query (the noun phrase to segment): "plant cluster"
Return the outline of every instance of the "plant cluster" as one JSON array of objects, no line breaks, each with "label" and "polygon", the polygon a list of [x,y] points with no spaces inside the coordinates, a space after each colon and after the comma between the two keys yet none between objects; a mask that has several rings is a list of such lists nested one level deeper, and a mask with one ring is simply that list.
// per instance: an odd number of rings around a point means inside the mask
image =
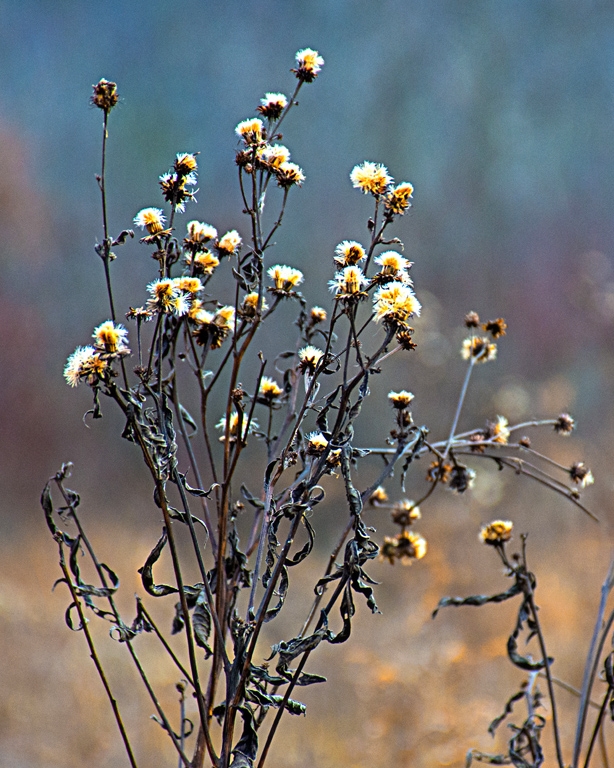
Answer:
[{"label": "plant cluster", "polygon": [[[297,52],[293,93],[266,93],[253,116],[237,124],[236,164],[246,223],[243,236],[235,228],[220,236],[215,226],[190,217],[182,228],[179,217],[197,203],[198,153],[182,151],[158,181],[165,207],[144,207],[133,217],[158,271],[144,290],[142,302],[126,312],[128,327],[119,322],[112,287],[112,266],[117,250],[135,235],[129,228],[112,238],[107,216],[106,164],[109,115],[119,100],[115,83],[102,79],[94,88],[92,103],[103,112],[102,166],[99,178],[104,238],[96,248],[104,269],[111,316],[95,327],[91,342],[74,350],[63,372],[70,386],[87,385],[93,395],[92,418],[102,417],[102,397],[117,405],[126,420],[122,435],[140,450],[164,524],[140,573],[146,598],[137,598],[136,619],[124,620],[114,599],[120,581],[113,569],[99,560],[81,521],[79,495],[65,486],[72,465],[66,464],[46,485],[42,500],[48,526],[58,545],[62,578],[72,597],[65,619],[70,627],[83,632],[114,711],[131,766],[138,764],[87,624],[88,612],[111,623],[111,636],[124,645],[149,694],[157,721],[173,743],[180,766],[202,767],[206,759],[217,768],[263,766],[283,714],[304,713],[295,689],[323,682],[323,676],[305,670],[310,655],[322,643],[340,644],[349,639],[357,598],[377,613],[373,580],[365,569],[373,558],[409,564],[425,557],[428,543],[414,528],[426,503],[439,485],[461,494],[472,486],[476,471],[468,464],[486,460],[534,479],[582,507],[579,490],[593,480],[584,463],[563,467],[533,448],[526,430],[546,426],[565,436],[575,427],[570,416],[510,425],[503,415],[465,433],[456,431],[474,367],[493,360],[507,327],[503,318],[482,322],[474,311],[464,318],[468,334],[461,351],[468,367],[446,439],[431,442],[428,429],[413,422],[413,393],[394,384],[389,394],[390,424],[379,445],[358,445],[354,431],[365,410],[373,378],[385,375],[385,362],[395,354],[410,356],[416,345],[411,321],[421,312],[401,240],[388,234],[394,223],[411,208],[414,189],[409,182],[395,183],[385,165],[365,161],[351,170],[350,183],[374,203],[365,242],[331,243],[328,308],[312,305],[302,291],[319,276],[270,258],[289,198],[306,180],[306,173],[291,160],[280,130],[303,87],[317,79],[324,62],[315,50]],[[286,602],[305,590],[292,574],[312,554],[319,513],[332,479],[336,477],[345,501],[343,514],[336,500],[337,537],[301,628],[289,639],[279,638],[266,659],[258,645],[264,625],[275,621]],[[533,577],[524,556],[510,562],[503,547],[512,525],[499,520],[483,530],[482,539],[496,547],[515,585],[506,593],[481,602],[524,595],[514,639],[525,625],[537,632]],[[179,721],[162,707],[137,652],[139,633],[155,633],[179,677]],[[267,356],[255,346],[282,306],[296,306],[296,343]],[[531,712],[508,756],[517,765],[538,765],[540,718]],[[150,598],[170,598],[169,630],[185,638],[185,655],[177,655],[146,607]],[[379,541],[363,517],[369,506],[388,507],[398,532]],[[408,475],[419,457],[431,457],[418,500],[404,496]],[[174,583],[157,583],[153,567],[164,554],[171,557]],[[100,583],[86,584],[78,562],[84,552],[92,561]],[[192,545],[189,565],[181,556],[177,538],[185,533]],[[198,712],[194,729],[185,714],[185,702],[194,696]],[[395,472],[400,480],[398,498],[388,498]],[[196,565],[200,579],[187,584],[184,573]],[[56,511],[77,533],[58,528]],[[526,690],[527,700],[537,706],[533,682]],[[534,669],[550,671],[546,653]],[[61,506],[54,511],[52,488],[62,496]]]}]

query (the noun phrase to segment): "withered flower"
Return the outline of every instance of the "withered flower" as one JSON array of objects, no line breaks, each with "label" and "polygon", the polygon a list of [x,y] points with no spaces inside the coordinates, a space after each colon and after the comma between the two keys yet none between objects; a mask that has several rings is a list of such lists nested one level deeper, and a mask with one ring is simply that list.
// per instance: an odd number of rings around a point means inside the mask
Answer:
[{"label": "withered flower", "polygon": [[463,465],[457,464],[452,469],[448,485],[451,490],[459,493],[463,493],[468,489],[472,487],[475,479],[475,472],[471,469]]},{"label": "withered flower", "polygon": [[594,478],[590,469],[582,462],[575,462],[568,471],[573,482],[583,488],[594,483]]},{"label": "withered flower", "polygon": [[415,329],[407,327],[408,328],[397,331],[396,338],[397,342],[402,349],[406,351],[411,351],[417,348],[417,344],[413,340],[412,335]]},{"label": "withered flower", "polygon": [[497,318],[497,319],[488,321],[482,325],[483,330],[491,334],[494,339],[496,339],[506,334],[507,324],[503,318]]},{"label": "withered flower", "polygon": [[441,460],[435,460],[428,466],[426,477],[427,481],[432,482],[439,480],[446,485],[450,480],[453,466],[450,462],[445,462],[442,464]]},{"label": "withered flower", "polygon": [[480,324],[480,319],[478,313],[474,311],[471,311],[465,315],[464,321],[464,325],[469,328],[477,328]]}]

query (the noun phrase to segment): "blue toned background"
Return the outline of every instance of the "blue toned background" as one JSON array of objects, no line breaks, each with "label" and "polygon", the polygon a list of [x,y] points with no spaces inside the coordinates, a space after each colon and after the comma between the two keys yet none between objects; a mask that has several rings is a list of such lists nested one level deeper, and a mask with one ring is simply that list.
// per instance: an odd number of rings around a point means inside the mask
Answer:
[{"label": "blue toned background", "polygon": [[[130,226],[138,209],[161,204],[156,181],[179,151],[200,151],[199,195],[187,216],[246,233],[234,167],[235,124],[252,115],[265,91],[291,91],[294,52],[303,47],[317,48],[326,62],[320,77],[301,91],[300,105],[284,126],[284,141],[307,176],[303,188],[293,192],[274,258],[306,271],[305,294],[313,301],[322,300],[335,246],[342,239],[365,240],[369,201],[350,187],[349,171],[363,159],[385,163],[396,180],[414,183],[414,207],[393,232],[403,239],[425,315],[416,325],[418,350],[392,368],[399,386],[416,392],[416,418],[445,432],[464,371],[459,355],[462,315],[473,308],[486,318],[504,316],[509,326],[496,365],[480,371],[468,402],[466,422],[505,413],[512,419],[572,411],[580,426],[572,449],[592,466],[599,481],[586,500],[604,519],[598,536],[586,530],[576,511],[556,502],[561,528],[598,548],[611,516],[614,365],[614,6],[588,0],[370,0],[115,2],[0,0],[0,366],[2,530],[7,562],[27,587],[28,598],[15,598],[15,579],[5,577],[4,616],[16,622],[7,658],[17,653],[25,627],[36,626],[55,575],[50,542],[43,538],[36,497],[46,478],[69,458],[77,463],[79,489],[99,501],[100,520],[137,526],[147,486],[131,448],[116,439],[121,425],[113,413],[86,429],[80,417],[90,406],[88,390],[70,391],[61,378],[66,357],[107,316],[102,267],[92,247],[101,236],[99,192],[95,180],[100,161],[101,113],[88,105],[92,84],[103,77],[117,81],[122,103],[111,115],[108,163],[109,214],[113,233]],[[49,752],[26,743],[27,721],[47,722],[18,682],[18,663],[4,673],[4,690],[20,691],[0,739],[16,767],[73,765],[53,740],[54,723],[44,733]],[[119,307],[142,304],[155,264],[134,241],[120,249],[113,270]],[[371,734],[381,759],[419,759],[418,754],[387,745],[393,714]],[[554,514],[546,497],[521,496],[514,502],[522,515],[538,503]],[[473,502],[476,520],[494,513],[487,490]],[[47,571],[23,543],[39,536]],[[71,756],[88,756],[89,731],[82,747],[75,743]],[[102,743],[96,765],[113,764]],[[61,622],[61,600],[48,613]],[[349,760],[342,749],[330,766]],[[13,613],[25,601],[33,613]],[[64,637],[61,625],[48,643]],[[44,676],[34,670],[28,686]],[[302,766],[300,748],[291,765]]]}]

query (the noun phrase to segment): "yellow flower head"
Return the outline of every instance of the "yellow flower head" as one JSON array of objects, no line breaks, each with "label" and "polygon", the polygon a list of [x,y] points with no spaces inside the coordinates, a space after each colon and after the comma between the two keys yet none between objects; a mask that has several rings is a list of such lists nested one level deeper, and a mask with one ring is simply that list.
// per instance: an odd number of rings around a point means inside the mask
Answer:
[{"label": "yellow flower head", "polygon": [[278,169],[283,163],[287,163],[290,158],[290,152],[284,145],[267,145],[258,151],[258,159],[266,166],[268,166],[273,169]]},{"label": "yellow flower head", "polygon": [[327,313],[325,309],[317,306],[313,306],[310,312],[311,321],[315,324],[325,321],[327,317]]},{"label": "yellow flower head", "polygon": [[473,359],[476,362],[484,363],[496,359],[497,351],[497,346],[486,337],[481,337],[473,336],[464,340],[461,352],[463,358],[467,360]]},{"label": "yellow flower head", "polygon": [[96,348],[110,354],[125,354],[129,352],[127,345],[127,331],[125,327],[114,323],[110,320],[103,323],[96,328],[93,333]]},{"label": "yellow flower head", "polygon": [[271,402],[283,394],[283,390],[275,380],[269,377],[263,376],[260,383],[259,392],[260,396],[266,400]]},{"label": "yellow flower head", "polygon": [[386,196],[384,202],[385,209],[389,214],[398,215],[403,215],[407,209],[411,206],[410,198],[412,197],[414,189],[412,185],[406,181],[392,188]]},{"label": "yellow flower head", "polygon": [[258,292],[251,292],[246,295],[243,300],[240,311],[241,315],[251,318],[256,317],[258,313],[264,312],[269,308],[264,298],[261,299],[259,304],[259,296]]},{"label": "yellow flower head", "polygon": [[174,165],[175,172],[180,176],[186,176],[189,174],[194,174],[197,170],[197,163],[195,154],[189,153],[177,153]]},{"label": "yellow flower head", "polygon": [[328,441],[321,432],[311,432],[307,437],[307,453],[311,455],[318,455],[324,452],[328,445]]},{"label": "yellow flower head", "polygon": [[406,409],[414,398],[414,394],[408,391],[403,390],[398,392],[393,391],[389,392],[388,397],[392,404],[393,408],[401,410]]},{"label": "yellow flower head", "polygon": [[[235,443],[241,431],[240,438],[244,441],[247,435],[255,429],[258,429],[258,424],[253,418],[249,425],[249,430],[247,427],[247,416],[243,413],[241,423],[239,427],[239,412],[233,411],[230,416],[228,431],[229,441]],[[216,427],[224,432],[219,440],[224,443],[226,432],[226,418],[225,416],[220,419]]]},{"label": "yellow flower head", "polygon": [[261,104],[256,110],[264,117],[273,121],[278,119],[288,104],[288,99],[284,94],[278,93],[266,93],[264,98],[261,99]]},{"label": "yellow flower head", "polygon": [[412,265],[410,261],[394,251],[387,251],[380,254],[374,259],[375,263],[381,265],[380,276],[397,280],[411,286],[412,282],[407,271]]},{"label": "yellow flower head", "polygon": [[366,253],[364,248],[360,243],[353,241],[344,241],[336,246],[334,261],[341,266],[354,266],[366,258]]},{"label": "yellow flower head", "polygon": [[259,144],[263,138],[263,123],[261,119],[257,118],[253,118],[240,122],[236,127],[235,132],[244,142],[248,146]]},{"label": "yellow flower head", "polygon": [[[206,275],[211,275],[220,262],[219,259],[207,249],[196,254],[193,261],[196,266],[196,269],[201,271]],[[188,263],[192,263],[192,259],[190,258],[185,259]]]},{"label": "yellow flower head", "polygon": [[105,374],[108,369],[108,362],[100,357],[99,352],[92,346],[87,346],[83,347],[78,347],[70,356],[67,361],[64,371],[64,376],[69,386],[76,387],[82,379],[86,380],[88,384],[95,384]]},{"label": "yellow flower head", "polygon": [[384,542],[381,548],[381,558],[388,560],[392,565],[396,560],[400,560],[405,564],[411,564],[413,560],[418,560],[423,558],[427,552],[427,542],[421,535],[407,531],[403,531],[395,537],[385,537]]},{"label": "yellow flower head", "polygon": [[147,286],[150,296],[147,303],[149,309],[166,313],[174,312],[175,301],[180,297],[180,292],[174,280],[167,278],[154,281]]},{"label": "yellow flower head", "polygon": [[504,520],[495,520],[480,529],[479,538],[483,543],[493,546],[499,546],[510,540],[512,534],[513,522]]},{"label": "yellow flower head", "polygon": [[235,316],[235,311],[233,306],[229,305],[226,305],[218,308],[214,318],[214,323],[221,328],[231,330],[234,328]]},{"label": "yellow flower head", "polygon": [[316,78],[324,64],[324,59],[320,56],[318,52],[310,48],[306,48],[297,52],[296,57],[297,68],[292,70],[298,79],[304,82],[311,82]]},{"label": "yellow flower head", "polygon": [[310,345],[299,350],[298,354],[301,370],[313,373],[317,367],[324,354],[323,350]]},{"label": "yellow flower head", "polygon": [[217,230],[212,226],[208,224],[194,220],[189,222],[187,225],[187,236],[184,241],[186,245],[196,245],[208,242],[210,240],[214,240],[217,236]]},{"label": "yellow flower head", "polygon": [[242,243],[242,239],[236,230],[230,230],[218,240],[215,246],[221,256],[230,256],[236,254]]},{"label": "yellow flower head", "polygon": [[385,166],[381,164],[366,161],[359,165],[355,166],[350,175],[350,178],[354,187],[359,189],[364,193],[370,193],[376,196],[385,194],[393,180]]},{"label": "yellow flower head", "polygon": [[490,425],[489,436],[493,442],[503,445],[507,445],[510,436],[509,423],[507,419],[503,416],[497,416],[497,420],[494,424]]},{"label": "yellow flower head", "polygon": [[415,296],[411,288],[405,283],[398,281],[394,281],[379,288],[374,295],[374,310],[377,322],[381,320],[398,328],[406,327],[409,319],[414,315],[420,316],[421,305]]},{"label": "yellow flower head", "polygon": [[491,334],[494,339],[497,339],[502,336],[506,335],[507,324],[503,318],[498,318],[487,322],[482,325],[483,330]]},{"label": "yellow flower head", "polygon": [[303,281],[304,277],[302,272],[289,266],[281,265],[275,265],[268,269],[268,274],[274,283],[274,291],[282,293],[289,293],[298,285]]},{"label": "yellow flower head", "polygon": [[334,279],[328,282],[330,289],[335,292],[337,298],[356,298],[362,294],[362,290],[369,282],[360,267],[354,266],[347,266],[340,272],[336,274]]},{"label": "yellow flower head", "polygon": [[294,185],[298,185],[300,186],[305,179],[304,173],[300,167],[294,163],[284,161],[278,165],[275,172],[278,185],[283,188],[288,188]]},{"label": "yellow flower head", "polygon": [[388,495],[386,491],[383,486],[377,486],[369,498],[369,504],[373,506],[377,506],[381,504],[385,504],[389,499]]},{"label": "yellow flower head", "polygon": [[174,279],[174,283],[178,289],[187,293],[192,294],[196,293],[202,290],[203,286],[200,280],[197,277],[184,276]]},{"label": "yellow flower head", "polygon": [[134,218],[134,225],[146,230],[151,235],[158,234],[164,230],[165,218],[161,209],[155,208],[144,208]]}]

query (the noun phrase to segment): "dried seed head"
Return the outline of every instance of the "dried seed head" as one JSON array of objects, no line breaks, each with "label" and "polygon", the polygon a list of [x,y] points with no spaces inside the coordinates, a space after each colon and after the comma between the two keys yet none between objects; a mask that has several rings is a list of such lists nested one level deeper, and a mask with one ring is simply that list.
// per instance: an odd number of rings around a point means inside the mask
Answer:
[{"label": "dried seed head", "polygon": [[93,92],[90,100],[93,105],[108,113],[118,102],[118,96],[116,83],[109,81],[105,79],[101,79],[97,84],[92,86]]},{"label": "dried seed head", "polygon": [[586,466],[584,462],[575,462],[568,471],[573,482],[583,488],[594,483],[594,478],[590,469]]},{"label": "dried seed head", "polygon": [[446,485],[450,480],[453,467],[452,463],[445,462],[442,464],[440,460],[434,460],[428,467],[426,477],[427,481],[432,482],[439,480]]},{"label": "dried seed head", "polygon": [[451,490],[459,493],[463,493],[468,489],[472,487],[475,479],[475,472],[467,467],[457,464],[452,469],[448,485]]},{"label": "dried seed head", "polygon": [[566,413],[561,413],[557,419],[554,425],[555,432],[564,436],[569,436],[575,427],[575,421],[570,415]]},{"label": "dried seed head", "polygon": [[417,348],[417,344],[413,342],[412,334],[413,332],[413,328],[406,328],[408,329],[397,331],[396,338],[397,342],[402,349],[406,351],[410,351]]},{"label": "dried seed head", "polygon": [[478,313],[474,311],[471,311],[465,315],[464,321],[464,325],[469,328],[477,328],[480,324],[480,319]]},{"label": "dried seed head", "polygon": [[503,318],[497,318],[497,319],[489,321],[482,325],[483,330],[491,334],[494,339],[496,339],[506,334],[507,324]]}]

